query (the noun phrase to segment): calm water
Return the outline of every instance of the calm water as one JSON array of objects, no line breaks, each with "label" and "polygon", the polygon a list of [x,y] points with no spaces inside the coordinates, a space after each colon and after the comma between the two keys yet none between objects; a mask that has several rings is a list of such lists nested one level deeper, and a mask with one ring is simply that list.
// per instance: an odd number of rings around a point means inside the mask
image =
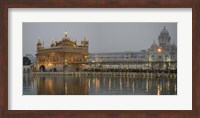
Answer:
[{"label": "calm water", "polygon": [[83,76],[85,77],[78,77],[56,76],[32,76],[29,74],[24,74],[23,79],[23,94],[26,95],[177,95],[177,81],[176,79],[168,78],[130,78],[110,77],[89,77]]}]

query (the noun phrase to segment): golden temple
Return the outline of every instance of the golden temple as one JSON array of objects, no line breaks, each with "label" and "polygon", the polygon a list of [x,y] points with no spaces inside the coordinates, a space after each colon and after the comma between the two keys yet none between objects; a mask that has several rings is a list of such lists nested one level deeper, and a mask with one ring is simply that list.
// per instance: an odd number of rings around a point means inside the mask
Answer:
[{"label": "golden temple", "polygon": [[88,46],[89,44],[88,39],[87,41],[85,37],[81,42],[79,46],[76,41],[71,40],[67,33],[65,33],[61,40],[57,42],[58,41],[52,41],[51,46],[48,48],[44,48],[44,44],[41,43],[41,39],[39,37],[39,40],[37,44],[37,52],[36,56],[37,62],[37,70],[44,71],[67,71],[76,71],[80,70],[83,66],[85,64],[88,62]]}]

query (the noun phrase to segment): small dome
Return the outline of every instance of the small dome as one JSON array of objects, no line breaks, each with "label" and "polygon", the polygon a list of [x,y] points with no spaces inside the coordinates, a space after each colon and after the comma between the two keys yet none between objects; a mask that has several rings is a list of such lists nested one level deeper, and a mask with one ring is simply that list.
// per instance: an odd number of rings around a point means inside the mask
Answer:
[{"label": "small dome", "polygon": [[68,33],[66,32],[65,32],[64,37],[63,36],[62,41],[67,41],[71,39],[68,37]]},{"label": "small dome", "polygon": [[172,46],[170,46],[174,49],[177,48],[176,44],[173,42]]},{"label": "small dome", "polygon": [[55,47],[55,42],[53,41],[52,40],[51,47]]},{"label": "small dome", "polygon": [[68,32],[65,32],[64,36],[67,37],[68,37]]},{"label": "small dome", "polygon": [[155,39],[154,42],[151,46],[151,48],[157,48],[158,47],[156,43],[155,44]]},{"label": "small dome", "polygon": [[37,46],[42,46],[42,44],[40,40],[40,37],[39,40],[37,44]]},{"label": "small dome", "polygon": [[163,29],[160,34],[161,35],[169,35],[169,33],[166,28],[165,25]]},{"label": "small dome", "polygon": [[41,42],[39,42],[38,41],[37,46],[42,46]]}]

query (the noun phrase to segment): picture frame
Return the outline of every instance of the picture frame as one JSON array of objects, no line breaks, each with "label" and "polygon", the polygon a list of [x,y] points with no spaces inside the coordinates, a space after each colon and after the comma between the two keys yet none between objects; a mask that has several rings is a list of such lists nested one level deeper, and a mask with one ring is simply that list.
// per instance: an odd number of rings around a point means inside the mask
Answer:
[{"label": "picture frame", "polygon": [[[95,2],[91,0],[87,1],[78,1],[68,0],[64,1],[60,0],[56,1],[57,0],[50,1],[46,0],[42,1],[29,0],[11,1],[2,0],[0,5],[1,7],[1,19],[0,30],[1,28],[0,37],[0,53],[0,63],[1,67],[0,74],[1,75],[0,79],[0,83],[1,87],[0,94],[1,101],[0,103],[1,107],[0,111],[0,115],[2,118],[11,117],[22,117],[75,117],[73,118],[84,117],[82,116],[91,118],[94,117],[100,118],[104,117],[119,118],[127,118],[131,117],[138,118],[155,118],[176,117],[189,118],[191,117],[196,118],[200,117],[200,105],[199,101],[200,91],[199,81],[198,77],[199,67],[198,69],[199,62],[198,60],[200,55],[199,51],[200,43],[199,39],[200,33],[199,31],[200,25],[198,21],[200,20],[200,3],[194,0],[182,1],[180,0],[176,1],[148,0],[142,1],[120,0],[114,1],[110,0],[96,1]],[[192,86],[192,110],[182,111],[164,110],[160,111],[156,110],[152,111],[136,110],[125,110],[121,111],[117,110],[94,110],[90,111],[84,110],[61,110],[57,111],[45,110],[40,111],[36,110],[8,110],[8,93],[9,89],[8,82],[8,59],[9,61],[8,54],[8,27],[8,8],[192,8],[192,68],[192,79],[193,77]]]}]

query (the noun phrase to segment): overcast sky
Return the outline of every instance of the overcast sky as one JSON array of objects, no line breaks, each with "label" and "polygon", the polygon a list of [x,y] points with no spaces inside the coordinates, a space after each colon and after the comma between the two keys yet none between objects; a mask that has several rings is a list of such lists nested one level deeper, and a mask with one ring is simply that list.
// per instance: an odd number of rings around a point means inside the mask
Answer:
[{"label": "overcast sky", "polygon": [[94,23],[72,23],[66,22],[68,23],[23,23],[23,55],[27,54],[31,54],[36,55],[36,46],[38,41],[38,37],[40,37],[42,42],[44,41],[44,47],[50,47],[52,40],[56,41],[60,41],[66,31],[68,35],[72,40],[76,40],[80,45],[80,41],[85,37],[89,40],[89,53],[109,52],[113,52],[136,51],[145,50],[150,47],[154,40],[158,43],[158,36],[165,25],[171,37],[171,43],[175,42],[177,45],[177,23],[130,23],[132,22],[126,23],[100,23],[102,22],[97,23],[93,22]]}]

